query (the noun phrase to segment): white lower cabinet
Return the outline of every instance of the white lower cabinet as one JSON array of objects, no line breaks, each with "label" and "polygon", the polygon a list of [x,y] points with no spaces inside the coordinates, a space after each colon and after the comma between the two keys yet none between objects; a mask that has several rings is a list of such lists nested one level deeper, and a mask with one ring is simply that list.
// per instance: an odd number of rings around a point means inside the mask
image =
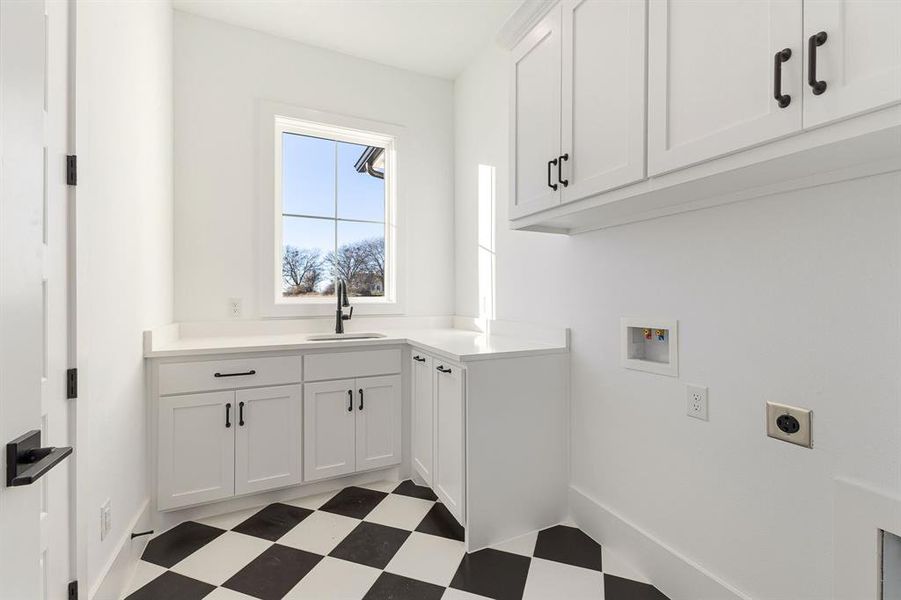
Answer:
[{"label": "white lower cabinet", "polygon": [[314,481],[350,473],[393,465],[401,462],[402,419],[401,406],[401,379],[399,375],[392,375],[310,383],[305,385],[304,416],[304,481]]},{"label": "white lower cabinet", "polygon": [[301,442],[298,433],[302,431],[301,408],[301,388],[297,385],[275,387],[240,390],[235,393],[237,405],[237,426],[235,430],[235,494],[243,494],[301,483]]},{"label": "white lower cabinet", "polygon": [[227,498],[234,495],[235,484],[234,458],[235,450],[234,407],[235,393],[230,391],[162,397],[159,402],[158,469],[158,505],[161,510]]},{"label": "white lower cabinet", "polygon": [[461,524],[465,524],[465,403],[464,368],[421,353],[414,353],[412,377],[413,447],[412,463],[417,472],[433,490],[447,508]]}]

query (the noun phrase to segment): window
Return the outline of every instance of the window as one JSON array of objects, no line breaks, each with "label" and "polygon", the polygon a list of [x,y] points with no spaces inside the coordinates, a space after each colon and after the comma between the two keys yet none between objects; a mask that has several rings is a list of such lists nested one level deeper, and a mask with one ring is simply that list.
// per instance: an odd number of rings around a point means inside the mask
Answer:
[{"label": "window", "polygon": [[276,276],[275,304],[333,304],[337,281],[347,281],[348,295],[356,298],[355,304],[387,304],[396,302],[396,271],[393,217],[393,166],[394,140],[391,136],[280,116],[276,116],[274,142],[275,250]]}]

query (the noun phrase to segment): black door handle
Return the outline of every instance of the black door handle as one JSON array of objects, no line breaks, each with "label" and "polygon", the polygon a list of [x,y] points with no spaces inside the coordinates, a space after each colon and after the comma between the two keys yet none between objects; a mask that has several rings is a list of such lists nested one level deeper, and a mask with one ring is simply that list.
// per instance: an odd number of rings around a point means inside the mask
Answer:
[{"label": "black door handle", "polygon": [[426,359],[422,357],[417,355],[418,356],[413,356],[413,360],[419,362],[426,362]]},{"label": "black door handle", "polygon": [[569,181],[562,179],[562,166],[563,162],[569,159],[568,153],[560,156],[557,165],[557,174],[558,182],[567,188]]},{"label": "black door handle", "polygon": [[239,403],[239,426],[244,426],[245,422],[244,421],[244,407],[245,403],[243,401]]},{"label": "black door handle", "polygon": [[214,373],[214,377],[219,378],[229,377],[248,376],[257,374],[255,370],[251,370],[246,372],[230,373],[222,373],[218,372]]},{"label": "black door handle", "polygon": [[364,390],[361,388],[359,389],[360,403],[358,408],[362,411],[364,408]]},{"label": "black door handle", "polygon": [[443,373],[451,373],[452,369],[444,367],[442,364],[435,368],[440,372]]},{"label": "black door handle", "polygon": [[353,394],[352,390],[347,390],[348,396],[348,404],[347,411],[350,412],[353,410]]},{"label": "black door handle", "polygon": [[231,403],[227,403],[226,406],[226,420],[225,425],[226,429],[231,427],[230,416]]},{"label": "black door handle", "polygon": [[73,447],[41,447],[41,430],[32,430],[6,444],[6,483],[7,487],[30,485],[47,473],[51,469],[60,463],[73,452]]},{"label": "black door handle", "polygon": [[826,31],[821,31],[809,37],[808,44],[808,83],[812,89],[813,95],[819,95],[825,92],[827,85],[826,81],[817,80],[816,72],[817,66],[817,48],[825,43],[828,37]]},{"label": "black door handle", "polygon": [[789,47],[775,53],[774,58],[774,98],[777,102],[780,108],[786,108],[791,103],[791,96],[787,94],[782,94],[782,64],[791,58],[792,52]]},{"label": "black door handle", "polygon": [[558,161],[556,158],[549,161],[547,165],[547,184],[551,189],[555,191],[558,189],[558,184],[552,183],[551,178],[551,169],[552,165],[558,165]]}]

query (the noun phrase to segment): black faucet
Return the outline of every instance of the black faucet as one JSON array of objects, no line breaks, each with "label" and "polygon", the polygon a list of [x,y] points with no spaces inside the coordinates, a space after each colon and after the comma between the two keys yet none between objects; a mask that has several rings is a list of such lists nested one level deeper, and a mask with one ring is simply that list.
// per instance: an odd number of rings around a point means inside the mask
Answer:
[{"label": "black faucet", "polygon": [[[336,290],[337,304],[335,334],[344,334],[344,321],[352,319],[353,309],[348,300],[347,293],[347,285],[345,281],[339,279]],[[351,308],[348,315],[343,314],[343,309],[348,307]]]}]

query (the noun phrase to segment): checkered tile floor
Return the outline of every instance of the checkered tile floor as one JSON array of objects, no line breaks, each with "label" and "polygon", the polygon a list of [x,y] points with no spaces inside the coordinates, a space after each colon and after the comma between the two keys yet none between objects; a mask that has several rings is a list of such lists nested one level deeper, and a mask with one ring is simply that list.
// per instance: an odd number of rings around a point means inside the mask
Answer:
[{"label": "checkered tile floor", "polygon": [[619,575],[614,559],[578,528],[560,525],[504,543],[499,546],[466,555],[463,548],[463,530],[429,489],[407,481],[346,488],[340,491],[194,522],[185,522],[150,540],[127,592],[127,600],[236,600],[243,599],[438,600],[518,599],[667,600],[654,586]]}]

